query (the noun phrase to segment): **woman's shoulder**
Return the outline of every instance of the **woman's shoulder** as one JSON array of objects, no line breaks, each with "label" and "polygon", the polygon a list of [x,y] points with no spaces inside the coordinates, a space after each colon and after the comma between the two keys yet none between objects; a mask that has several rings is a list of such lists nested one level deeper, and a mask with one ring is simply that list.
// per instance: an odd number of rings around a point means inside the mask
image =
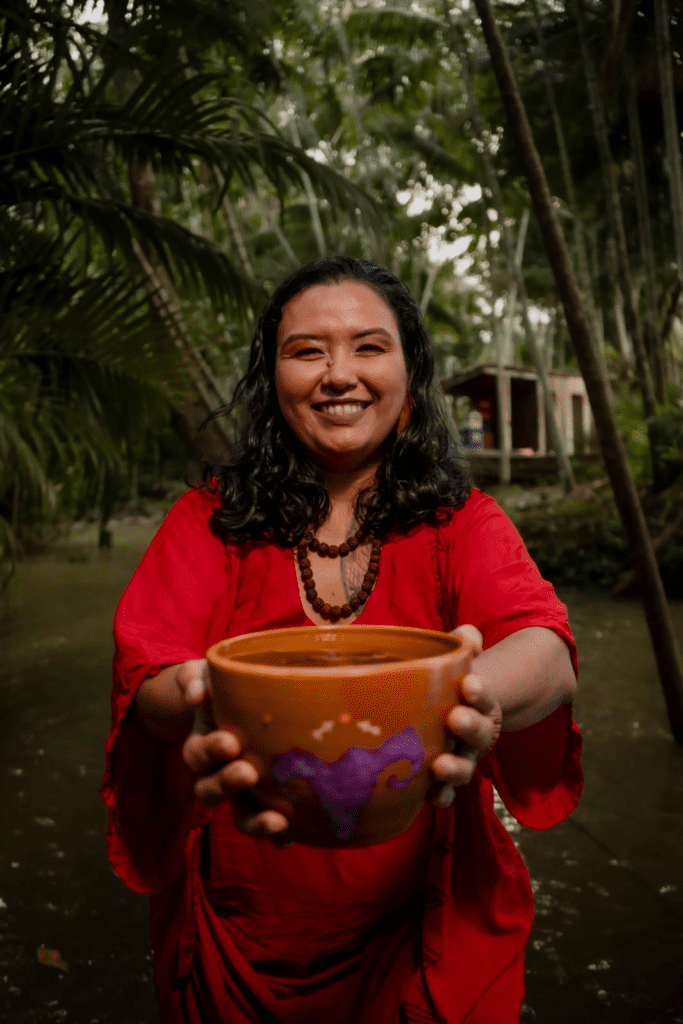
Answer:
[{"label": "woman's shoulder", "polygon": [[162,523],[162,527],[166,529],[185,526],[204,531],[208,531],[214,510],[221,506],[221,498],[217,491],[198,486],[193,486],[180,496],[169,509]]},{"label": "woman's shoulder", "polygon": [[439,524],[449,536],[455,536],[479,527],[488,528],[495,524],[512,524],[508,516],[497,502],[478,488],[472,487],[469,496],[462,505],[454,508],[444,508],[439,511]]},{"label": "woman's shoulder", "polygon": [[176,509],[186,514],[200,515],[205,512],[211,513],[214,508],[220,507],[222,502],[218,490],[208,486],[196,485],[190,487],[173,504],[170,511]]}]

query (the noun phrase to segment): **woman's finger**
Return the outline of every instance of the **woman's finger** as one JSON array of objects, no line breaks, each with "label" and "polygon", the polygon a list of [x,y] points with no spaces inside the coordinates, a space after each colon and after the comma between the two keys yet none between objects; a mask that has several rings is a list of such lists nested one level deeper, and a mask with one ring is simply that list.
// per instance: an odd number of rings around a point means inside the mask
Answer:
[{"label": "woman's finger", "polygon": [[[449,712],[446,720],[446,724],[450,732],[462,741],[465,748],[469,748],[479,759],[491,749],[497,740],[500,733],[501,717],[494,708],[487,715],[478,711],[473,707],[465,705],[458,705]],[[465,753],[463,748],[459,753]]]},{"label": "woman's finger", "polygon": [[[264,810],[254,816],[236,819],[237,828],[255,838],[281,837],[289,827],[289,821],[285,816],[274,810]],[[276,845],[287,846],[292,844],[280,840]]]},{"label": "woman's finger", "polygon": [[248,790],[244,790],[236,795],[234,799],[236,824],[241,831],[256,838],[262,838],[271,837],[279,847],[285,847],[292,844],[287,839],[287,831],[289,827],[289,822],[285,816],[278,812],[270,809],[265,809],[254,793]]},{"label": "woman's finger", "polygon": [[460,697],[468,704],[484,715],[490,714],[496,705],[496,701],[485,688],[480,677],[475,673],[470,673],[461,680],[459,691]]},{"label": "woman's finger", "polygon": [[468,784],[472,779],[478,758],[473,754],[468,752],[456,755],[445,753],[437,756],[430,766],[430,770],[436,782],[456,787]]},{"label": "woman's finger", "polygon": [[236,760],[222,767],[217,771],[198,779],[195,785],[195,793],[198,799],[207,806],[214,806],[226,800],[234,797],[242,791],[258,783],[258,773],[252,764],[243,760]]},{"label": "woman's finger", "polygon": [[195,659],[183,663],[178,669],[176,681],[185,702],[193,706],[197,706],[205,700],[208,693],[209,677],[208,663],[206,659]]},{"label": "woman's finger", "polygon": [[455,787],[450,784],[443,784],[436,787],[435,793],[431,799],[432,804],[439,809],[446,809],[451,806],[455,797]]},{"label": "woman's finger", "polygon": [[204,736],[199,732],[190,734],[183,746],[183,758],[193,772],[202,775],[224,762],[231,761],[238,756],[241,751],[241,746],[237,737],[232,733],[222,730],[215,730]]},{"label": "woman's finger", "polygon": [[482,652],[483,638],[481,633],[476,626],[469,624],[463,624],[452,631],[451,635],[458,637],[473,645],[475,656]]}]

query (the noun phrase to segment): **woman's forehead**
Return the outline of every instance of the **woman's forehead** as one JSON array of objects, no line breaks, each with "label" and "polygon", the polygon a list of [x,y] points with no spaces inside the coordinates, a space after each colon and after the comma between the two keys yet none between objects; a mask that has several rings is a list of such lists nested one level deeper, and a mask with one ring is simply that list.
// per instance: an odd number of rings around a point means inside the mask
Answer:
[{"label": "woman's forehead", "polygon": [[332,329],[348,327],[364,329],[375,326],[389,330],[399,336],[400,330],[395,312],[381,294],[368,284],[355,280],[345,280],[340,282],[315,284],[292,297],[284,306],[277,333],[278,342],[282,342],[292,330],[299,330],[307,326]]}]

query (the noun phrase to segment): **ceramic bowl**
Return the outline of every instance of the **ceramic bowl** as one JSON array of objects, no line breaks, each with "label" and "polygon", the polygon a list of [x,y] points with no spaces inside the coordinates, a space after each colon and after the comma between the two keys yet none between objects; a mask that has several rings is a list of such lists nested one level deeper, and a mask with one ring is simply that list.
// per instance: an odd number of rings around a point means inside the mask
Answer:
[{"label": "ceramic bowl", "polygon": [[407,828],[419,813],[432,782],[428,768],[437,754],[452,748],[452,740],[444,727],[445,716],[458,699],[458,682],[470,671],[473,649],[468,643],[444,633],[403,627],[350,625],[272,630],[235,637],[212,646],[208,652],[212,709],[218,727],[235,732],[243,744],[244,756],[256,766],[261,778],[253,792],[265,806],[282,812],[290,821],[291,839],[314,846],[349,847],[370,845],[392,838]]}]

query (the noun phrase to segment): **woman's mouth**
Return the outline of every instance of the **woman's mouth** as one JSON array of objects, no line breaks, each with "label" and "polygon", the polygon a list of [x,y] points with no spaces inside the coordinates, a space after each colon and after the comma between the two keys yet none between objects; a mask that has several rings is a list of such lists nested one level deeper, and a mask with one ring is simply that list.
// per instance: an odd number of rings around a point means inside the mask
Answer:
[{"label": "woman's mouth", "polygon": [[370,403],[358,401],[331,401],[316,403],[313,407],[316,411],[320,412],[332,419],[339,420],[347,420],[361,414]]}]

